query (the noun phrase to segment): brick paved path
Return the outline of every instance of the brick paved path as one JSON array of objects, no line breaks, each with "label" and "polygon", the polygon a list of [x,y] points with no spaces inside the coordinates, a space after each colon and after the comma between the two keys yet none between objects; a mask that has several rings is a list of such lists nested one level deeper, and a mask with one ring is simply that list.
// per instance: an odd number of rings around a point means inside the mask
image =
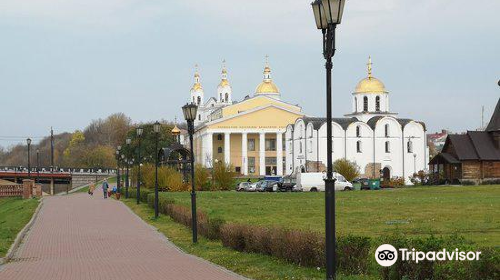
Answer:
[{"label": "brick paved path", "polygon": [[200,279],[207,280],[242,279],[237,276],[202,260],[178,251],[174,246],[168,243],[154,230],[136,216],[122,203],[111,199],[103,200],[101,191],[96,191],[93,198],[83,193],[66,196],[46,198],[38,217],[12,262],[0,267],[0,280],[71,280],[75,279],[102,280],[116,280],[138,279],[142,280],[167,279]]}]

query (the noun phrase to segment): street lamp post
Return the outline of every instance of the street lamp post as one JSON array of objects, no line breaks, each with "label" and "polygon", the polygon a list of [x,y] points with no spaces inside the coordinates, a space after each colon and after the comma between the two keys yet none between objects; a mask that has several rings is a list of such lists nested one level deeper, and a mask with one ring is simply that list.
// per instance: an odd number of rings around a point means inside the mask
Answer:
[{"label": "street lamp post", "polygon": [[32,140],[29,138],[25,141],[27,141],[27,151],[28,167],[28,179],[31,179],[31,167],[30,152],[30,148]]},{"label": "street lamp post", "polygon": [[39,180],[39,170],[40,172],[39,167],[40,169],[39,152],[40,152],[38,148],[36,150],[36,160],[37,168],[36,166],[37,176],[36,181],[38,184]]},{"label": "street lamp post", "polygon": [[196,118],[197,110],[197,106],[193,103],[186,105],[182,107],[184,116],[187,122],[188,126],[188,130],[190,141],[190,150],[191,156],[190,154],[191,174],[191,183],[192,187],[191,194],[192,218],[192,227],[193,243],[197,243],[197,226],[196,203],[196,195],[195,186],[194,161],[193,141],[194,127],[194,121]]},{"label": "street lamp post", "polygon": [[155,135],[155,195],[154,204],[155,218],[158,218],[159,213],[158,204],[158,156],[158,147],[159,137],[161,126],[161,125],[158,121],[154,123],[153,128]]},{"label": "street lamp post", "polygon": [[117,160],[117,193],[120,193],[121,185],[120,167],[120,152],[122,147],[120,145],[118,146],[117,147],[117,152],[116,150]]},{"label": "street lamp post", "polygon": [[326,280],[335,279],[335,261],[336,257],[335,246],[335,180],[333,177],[332,152],[332,107],[331,80],[331,72],[333,67],[332,58],[335,53],[335,32],[337,25],[341,23],[345,2],[345,0],[317,0],[311,3],[317,27],[322,30],[323,38],[323,55],[326,61],[326,100],[327,148],[327,177],[325,180],[325,218],[326,256]]},{"label": "street lamp post", "polygon": [[141,171],[141,161],[142,163],[141,156],[141,139],[143,132],[143,128],[139,127],[136,130],[137,135],[138,139],[138,145],[137,149],[138,157],[137,155],[138,163],[137,161],[138,167],[137,187],[137,196],[136,200],[137,204],[140,204],[140,191]]},{"label": "street lamp post", "polygon": [[[129,196],[129,165],[130,163],[128,159],[126,159],[126,179],[125,186],[126,190],[125,191],[125,197],[128,198]],[[132,139],[128,138],[126,140],[126,144],[129,150],[130,147],[131,141],[131,140]]]},{"label": "street lamp post", "polygon": [[413,154],[414,160],[414,174],[416,174],[416,155],[417,157],[416,153]]}]

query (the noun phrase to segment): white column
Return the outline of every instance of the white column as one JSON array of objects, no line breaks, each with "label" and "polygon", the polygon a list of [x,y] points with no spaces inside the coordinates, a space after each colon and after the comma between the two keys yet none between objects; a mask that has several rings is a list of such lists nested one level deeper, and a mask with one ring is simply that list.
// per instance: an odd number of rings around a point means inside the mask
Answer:
[{"label": "white column", "polygon": [[229,132],[225,132],[224,135],[224,154],[225,162],[226,164],[230,164],[230,137],[231,133]]},{"label": "white column", "polygon": [[210,132],[206,134],[205,139],[206,137],[205,143],[205,147],[204,145],[203,149],[205,153],[205,157],[204,159],[205,167],[207,167],[213,165],[213,134],[214,133]]},{"label": "white column", "polygon": [[242,174],[244,175],[248,175],[248,155],[247,150],[248,152],[247,146],[247,142],[248,142],[247,138],[247,134],[248,133],[244,132],[242,134]]},{"label": "white column", "polygon": [[279,176],[283,176],[283,147],[282,149],[283,143],[283,137],[282,139],[283,134],[280,132],[278,132],[277,135],[277,142],[276,140],[277,150],[277,173],[275,173]]},{"label": "white column", "polygon": [[261,176],[266,174],[265,157],[265,132],[260,132],[259,135],[259,175],[261,175]]}]

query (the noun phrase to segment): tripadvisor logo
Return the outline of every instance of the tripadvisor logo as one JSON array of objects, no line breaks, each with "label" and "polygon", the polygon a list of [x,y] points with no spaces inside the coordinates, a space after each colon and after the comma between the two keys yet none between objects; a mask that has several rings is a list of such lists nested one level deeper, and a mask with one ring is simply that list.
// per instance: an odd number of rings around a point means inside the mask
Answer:
[{"label": "tripadvisor logo", "polygon": [[426,260],[427,261],[442,261],[446,260],[453,261],[467,261],[479,260],[481,252],[477,252],[469,251],[470,252],[460,251],[457,249],[450,251],[443,249],[439,251],[434,251],[424,252],[415,250],[414,248],[410,250],[405,248],[400,248],[398,254],[398,250],[390,244],[383,244],[377,248],[375,254],[375,258],[378,264],[385,267],[392,266],[398,259],[399,254],[402,261],[412,261],[416,263]]}]

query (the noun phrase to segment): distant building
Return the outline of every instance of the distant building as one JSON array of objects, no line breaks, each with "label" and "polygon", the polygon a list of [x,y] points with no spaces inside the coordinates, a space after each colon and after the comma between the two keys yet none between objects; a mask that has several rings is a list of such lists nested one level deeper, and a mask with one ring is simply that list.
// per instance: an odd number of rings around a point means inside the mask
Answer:
[{"label": "distant building", "polygon": [[488,125],[484,131],[469,131],[465,134],[452,134],[447,137],[444,145],[442,151],[433,158],[429,163],[434,178],[439,181],[444,181],[448,183],[458,183],[464,181],[473,181],[478,183],[484,180],[493,179],[500,179],[500,99],[499,99],[494,112]]},{"label": "distant building", "polygon": [[445,143],[447,137],[449,133],[447,130],[444,129],[440,132],[433,133],[431,134],[427,134],[427,138],[429,142],[433,144],[437,152],[440,152],[442,149]]},{"label": "distant building", "polygon": [[[389,104],[389,93],[381,81],[372,76],[371,58],[368,63],[368,76],[358,83],[352,95],[352,113],[348,114],[343,118],[333,118],[333,147],[332,156],[334,161],[343,158],[356,162],[361,169],[361,177],[378,178],[381,174],[385,180],[395,177],[402,177],[408,182],[411,175],[427,168],[429,159],[427,145],[425,123],[409,119],[398,118],[396,113],[390,111]],[[286,133],[286,174],[298,172],[315,172],[324,170],[327,160],[326,145],[326,118],[303,117],[298,119],[292,124],[288,125]]]}]

